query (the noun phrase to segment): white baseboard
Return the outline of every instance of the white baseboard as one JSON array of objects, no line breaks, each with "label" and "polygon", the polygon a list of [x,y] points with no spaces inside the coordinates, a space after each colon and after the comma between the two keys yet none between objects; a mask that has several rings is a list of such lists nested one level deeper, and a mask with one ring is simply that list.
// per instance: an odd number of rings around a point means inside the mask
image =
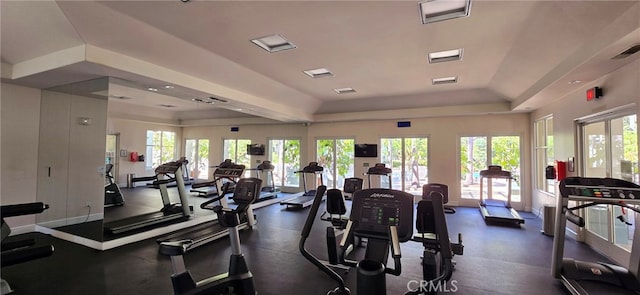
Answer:
[{"label": "white baseboard", "polygon": [[104,219],[104,213],[95,213],[97,214],[92,214],[88,216],[80,216],[62,219],[44,222],[39,223],[39,225],[50,228],[54,228],[64,226],[82,223]]},{"label": "white baseboard", "polygon": [[37,231],[36,230],[36,226],[35,224],[31,224],[29,225],[25,225],[21,226],[11,227],[11,232],[10,236],[11,236],[28,233]]}]

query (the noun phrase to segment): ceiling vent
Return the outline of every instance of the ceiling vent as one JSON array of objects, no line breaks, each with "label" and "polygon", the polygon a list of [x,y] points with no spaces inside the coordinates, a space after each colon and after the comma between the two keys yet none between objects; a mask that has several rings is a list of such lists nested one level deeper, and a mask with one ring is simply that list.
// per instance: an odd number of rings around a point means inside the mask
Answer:
[{"label": "ceiling vent", "polygon": [[422,0],[418,2],[422,23],[426,24],[446,20],[462,17],[466,17],[470,15],[471,0]]},{"label": "ceiling vent", "polygon": [[307,70],[303,71],[305,74],[313,78],[332,77],[335,75],[329,70],[325,68],[319,68],[317,69]]},{"label": "ceiling vent", "polygon": [[209,100],[218,102],[225,103],[228,101],[226,100],[215,97],[209,96],[211,97],[208,97]]},{"label": "ceiling vent", "polygon": [[119,99],[122,100],[127,100],[132,98],[120,95],[109,95],[109,98]]},{"label": "ceiling vent", "polygon": [[640,44],[635,44],[637,45],[634,45],[617,55],[612,58],[613,59],[621,59],[626,58],[640,51]]},{"label": "ceiling vent", "polygon": [[292,49],[296,48],[296,45],[295,45],[280,35],[276,34],[275,35],[267,36],[250,40],[255,44],[267,51],[271,53],[276,52]]},{"label": "ceiling vent", "polygon": [[336,93],[341,94],[355,93],[356,91],[355,89],[351,88],[335,88],[337,89],[333,89]]},{"label": "ceiling vent", "polygon": [[429,53],[428,55],[429,63],[437,63],[444,62],[461,60],[462,58],[463,49],[461,48],[459,49],[449,50]]},{"label": "ceiling vent", "polygon": [[451,77],[433,78],[432,80],[432,84],[435,85],[446,84],[457,83],[457,76],[453,76]]}]

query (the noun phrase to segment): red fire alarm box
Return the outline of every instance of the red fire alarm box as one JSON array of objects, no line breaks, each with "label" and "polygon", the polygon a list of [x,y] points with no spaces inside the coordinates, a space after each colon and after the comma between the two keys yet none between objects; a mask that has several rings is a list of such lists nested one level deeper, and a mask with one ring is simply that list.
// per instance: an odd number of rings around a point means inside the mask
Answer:
[{"label": "red fire alarm box", "polygon": [[602,88],[598,87],[594,87],[589,89],[586,91],[586,97],[587,101],[591,101],[591,100],[600,98],[603,94],[602,93]]},{"label": "red fire alarm box", "polygon": [[131,152],[130,155],[130,161],[133,162],[138,162],[139,158],[138,160],[138,153],[136,152]]},{"label": "red fire alarm box", "polygon": [[555,161],[556,179],[558,181],[560,181],[566,178],[567,176],[567,162],[563,161]]}]

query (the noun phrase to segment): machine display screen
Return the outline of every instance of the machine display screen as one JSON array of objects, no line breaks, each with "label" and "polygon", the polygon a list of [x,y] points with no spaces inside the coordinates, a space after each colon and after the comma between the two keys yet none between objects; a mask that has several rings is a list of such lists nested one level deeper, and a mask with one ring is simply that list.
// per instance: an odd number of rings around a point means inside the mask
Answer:
[{"label": "machine display screen", "polygon": [[388,235],[388,231],[389,225],[399,225],[400,208],[398,203],[393,205],[394,201],[390,202],[389,201],[383,202],[372,200],[368,200],[363,203],[360,219],[359,231],[374,234]]}]

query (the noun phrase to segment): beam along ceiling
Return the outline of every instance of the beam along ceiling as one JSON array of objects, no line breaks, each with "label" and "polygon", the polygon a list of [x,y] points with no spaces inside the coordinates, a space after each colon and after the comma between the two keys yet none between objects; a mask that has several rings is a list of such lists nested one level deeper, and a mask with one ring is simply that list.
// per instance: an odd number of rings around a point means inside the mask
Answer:
[{"label": "beam along ceiling", "polygon": [[[625,59],[611,60],[613,56],[640,42],[640,1],[473,1],[470,16],[426,24],[421,23],[417,1],[173,1],[0,1],[2,78],[4,82],[43,88],[104,76],[117,77],[133,88],[159,87],[161,94],[155,104],[146,104],[142,98],[120,100],[116,103],[151,109],[163,104],[180,106],[171,116],[184,120],[255,116],[287,122],[301,122],[366,118],[368,113],[401,118],[405,110],[414,110],[414,116],[427,116],[448,108],[450,114],[514,112],[530,111],[577,89],[580,85],[567,83],[576,80],[588,82],[637,59],[639,53]],[[295,44],[295,49],[269,53],[249,40],[278,34]],[[462,60],[429,64],[428,53],[462,48]],[[205,105],[191,100],[210,97],[224,100],[227,104]],[[302,71],[322,68],[332,72],[313,79]],[[432,78],[455,77],[456,83],[432,84]],[[356,92],[336,93],[339,88],[352,88]]]}]

